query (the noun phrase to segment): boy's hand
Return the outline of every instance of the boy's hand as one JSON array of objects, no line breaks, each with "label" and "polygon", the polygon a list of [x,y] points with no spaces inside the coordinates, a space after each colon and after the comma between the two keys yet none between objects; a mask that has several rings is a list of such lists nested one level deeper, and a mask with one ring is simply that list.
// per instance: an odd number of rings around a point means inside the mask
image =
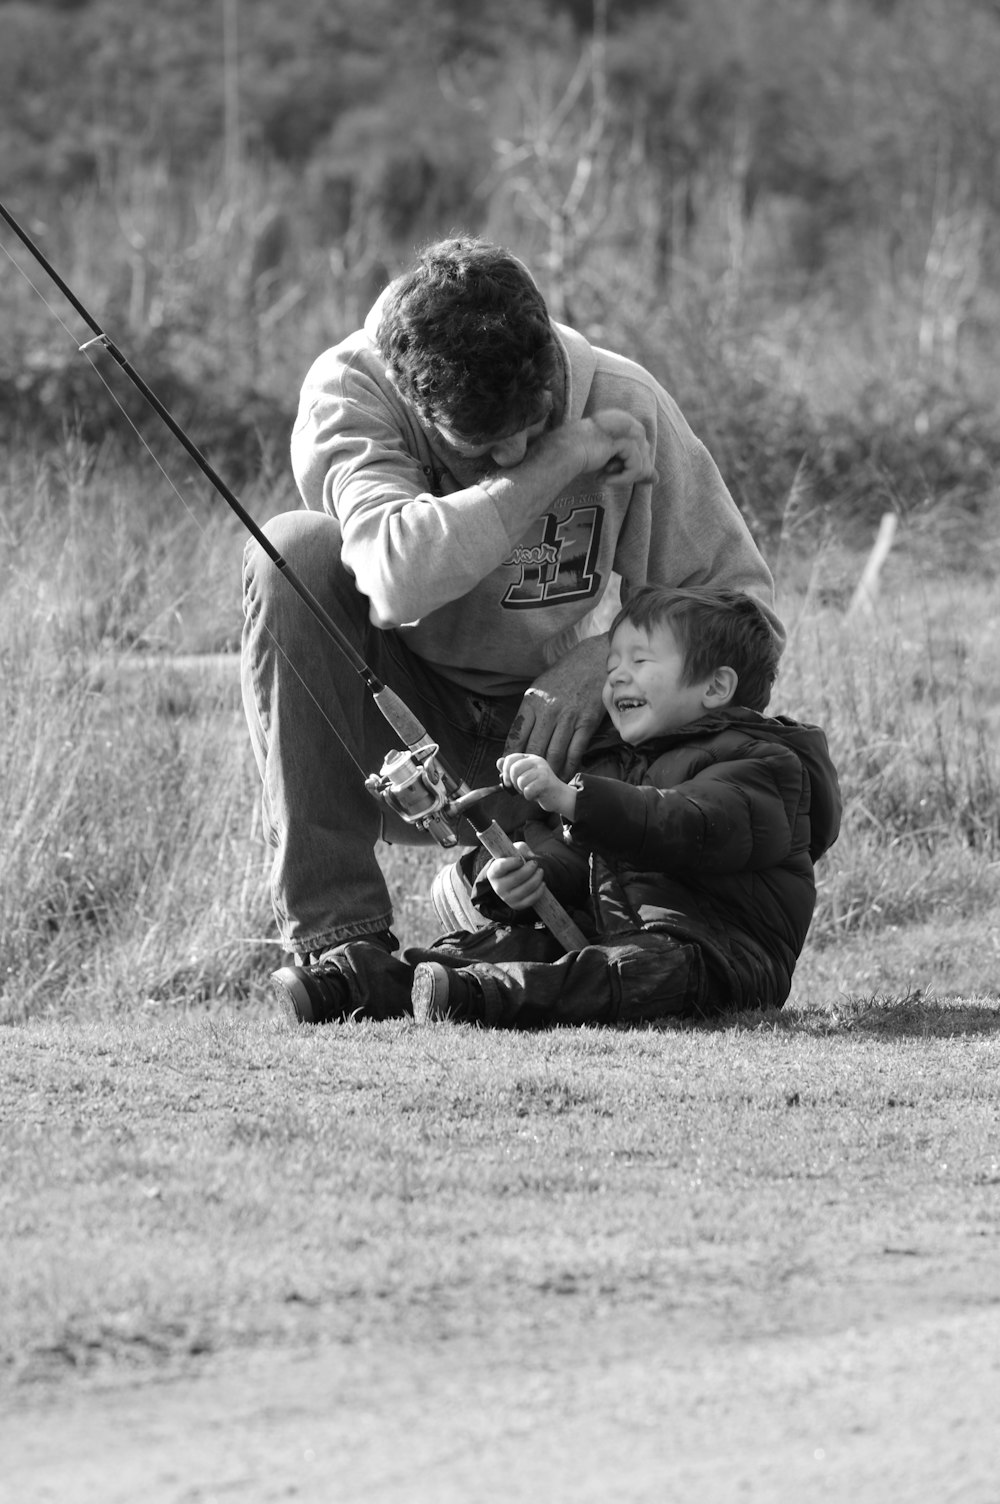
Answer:
[{"label": "boy's hand", "polygon": [[484,869],[485,875],[496,893],[509,908],[516,910],[533,907],[544,886],[544,880],[538,864],[533,859],[531,848],[524,842],[514,843],[520,857],[494,858]]},{"label": "boy's hand", "polygon": [[571,821],[575,812],[577,789],[558,778],[544,758],[534,754],[514,753],[506,754],[497,761],[503,785],[518,791],[523,797],[535,801],[546,811],[556,813]]}]

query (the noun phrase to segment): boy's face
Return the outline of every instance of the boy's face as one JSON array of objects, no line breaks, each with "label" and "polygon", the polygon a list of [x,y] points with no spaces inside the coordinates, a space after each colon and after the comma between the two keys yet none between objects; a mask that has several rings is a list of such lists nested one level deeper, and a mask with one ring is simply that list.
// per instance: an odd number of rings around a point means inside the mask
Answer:
[{"label": "boy's face", "polygon": [[673,632],[668,625],[657,626],[650,633],[624,620],[610,639],[603,702],[618,733],[625,742],[633,745],[680,729],[705,713],[705,697],[715,677],[714,673],[692,684],[682,684],[684,666],[682,652]]}]

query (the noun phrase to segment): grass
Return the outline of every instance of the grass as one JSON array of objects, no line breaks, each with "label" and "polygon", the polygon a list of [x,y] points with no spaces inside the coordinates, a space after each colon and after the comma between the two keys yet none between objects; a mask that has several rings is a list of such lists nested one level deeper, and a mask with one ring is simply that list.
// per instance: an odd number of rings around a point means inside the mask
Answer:
[{"label": "grass", "polygon": [[723,1028],[509,1035],[444,1025],[420,1031],[406,1022],[300,1031],[264,1019],[205,1016],[33,1022],[7,1033],[0,1103],[6,1296],[0,1315],[0,1365],[8,1383],[177,1371],[241,1347],[356,1342],[375,1334],[434,1341],[514,1326],[526,1332],[563,1320],[568,1300],[579,1315],[671,1312],[731,1331],[781,1329],[799,1316],[812,1331],[894,1298],[897,1263],[918,1283],[962,1262],[955,1299],[995,1286],[1000,1154],[994,1126],[998,1004],[973,998],[955,1006],[915,997],[883,998],[738,1020]]},{"label": "grass", "polygon": [[[862,561],[822,542],[782,558],[778,584],[791,640],[774,708],[826,725],[846,796],[843,836],[819,869],[819,904],[788,1009],[718,1027],[629,1033],[576,1030],[521,1036],[393,1023],[298,1032],[273,1022],[266,975],[279,954],[267,897],[267,861],[232,652],[238,638],[240,531],[226,515],[70,438],[58,454],[12,460],[0,493],[0,738],[3,881],[0,887],[1,1217],[7,1233],[0,1330],[2,1382],[19,1387],[172,1374],[250,1349],[362,1342],[373,1334],[431,1342],[549,1329],[567,1318],[675,1316],[699,1332],[815,1332],[927,1302],[974,1302],[995,1297],[998,1161],[995,1091],[1000,984],[996,616],[991,575],[942,571],[931,546],[903,528],[874,615],[844,619]],[[439,852],[396,847],[385,853],[404,944],[436,932],[426,893]],[[264,485],[250,500],[258,516],[288,503]],[[197,674],[171,666],[172,655],[199,655]]]}]

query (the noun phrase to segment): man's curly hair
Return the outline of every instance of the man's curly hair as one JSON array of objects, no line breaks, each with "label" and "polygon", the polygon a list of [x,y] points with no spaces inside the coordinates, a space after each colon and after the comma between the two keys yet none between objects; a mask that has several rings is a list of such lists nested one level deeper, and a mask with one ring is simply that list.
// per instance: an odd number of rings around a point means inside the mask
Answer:
[{"label": "man's curly hair", "polygon": [[746,593],[726,588],[674,588],[652,584],[637,589],[618,612],[609,630],[609,637],[624,620],[646,633],[666,625],[674,633],[684,661],[683,683],[695,683],[720,666],[729,666],[737,673],[738,685],[732,704],[763,712],[768,703],[777,674],[782,647],[768,618],[759,603]]},{"label": "man's curly hair", "polygon": [[426,424],[441,423],[472,443],[510,435],[536,422],[545,404],[545,393],[555,388],[561,367],[558,347],[544,299],[524,266],[506,250],[474,237],[460,237],[437,242],[423,249],[414,265],[388,289],[376,339],[397,388]]}]

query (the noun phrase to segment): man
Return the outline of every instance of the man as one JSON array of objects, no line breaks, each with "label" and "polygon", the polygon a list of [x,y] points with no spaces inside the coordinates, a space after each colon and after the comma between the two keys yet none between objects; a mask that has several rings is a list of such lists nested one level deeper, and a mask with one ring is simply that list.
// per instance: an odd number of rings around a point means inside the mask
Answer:
[{"label": "man", "polygon": [[[267,526],[268,537],[374,669],[431,730],[450,769],[473,786],[495,782],[495,760],[504,750],[536,753],[567,776],[573,772],[600,719],[606,637],[594,634],[592,617],[615,572],[625,594],[648,581],[747,590],[771,608],[772,578],[709,455],[666,392],[640,367],[551,322],[543,298],[524,266],[508,252],[473,238],[433,244],[382,296],[362,329],[319,357],[305,379],[292,440],[293,471],[306,509],[276,517]],[[397,742],[361,680],[254,542],[245,557],[244,704],[262,782],[265,830],[273,848],[272,897],[282,942],[297,958],[298,1017],[311,1017],[307,998],[347,942],[366,941],[388,954],[395,949],[390,898],[374,851],[378,838],[399,835],[362,782]],[[517,814],[497,804],[496,819],[513,827]]]}]

